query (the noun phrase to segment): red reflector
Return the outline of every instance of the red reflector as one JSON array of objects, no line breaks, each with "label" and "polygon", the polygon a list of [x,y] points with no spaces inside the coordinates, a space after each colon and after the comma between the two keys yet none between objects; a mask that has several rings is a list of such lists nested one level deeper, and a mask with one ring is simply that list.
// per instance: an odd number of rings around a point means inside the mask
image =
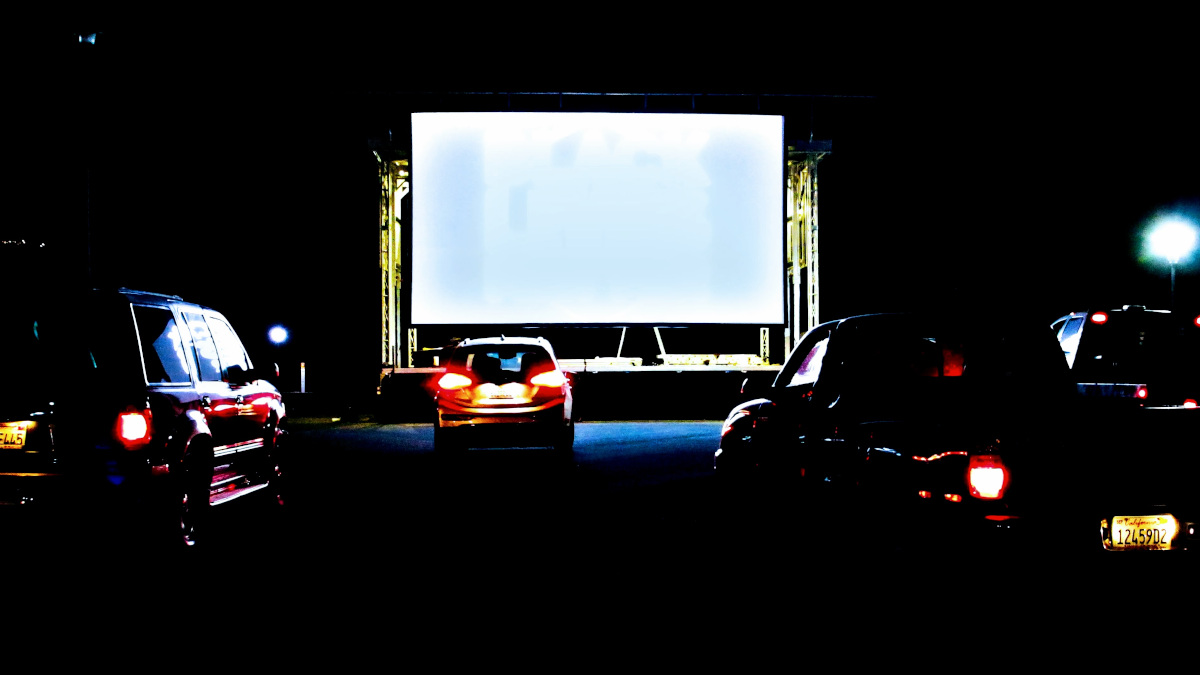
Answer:
[{"label": "red reflector", "polygon": [[993,500],[1002,497],[1009,480],[1008,470],[1003,464],[998,456],[992,455],[971,456],[968,471],[968,484],[971,496],[981,499]]},{"label": "red reflector", "polygon": [[1139,399],[1146,399],[1148,395],[1148,388],[1143,385],[1139,385],[1135,392],[1135,397]]},{"label": "red reflector", "polygon": [[1108,315],[1104,312],[1095,312],[1091,317],[1091,321],[1097,324],[1101,324],[1105,323],[1108,319]]},{"label": "red reflector", "polygon": [[1183,408],[1197,408],[1198,402],[1194,399],[1188,398],[1183,403]]},{"label": "red reflector", "polygon": [[946,494],[943,495],[946,500],[952,502],[957,503],[962,501],[962,496],[957,494]]},{"label": "red reflector", "polygon": [[451,390],[460,389],[468,386],[473,382],[467,377],[458,373],[445,373],[438,381],[438,387],[444,390]]},{"label": "red reflector", "polygon": [[919,491],[918,494],[919,497],[927,499],[932,497],[932,493],[928,491]]}]

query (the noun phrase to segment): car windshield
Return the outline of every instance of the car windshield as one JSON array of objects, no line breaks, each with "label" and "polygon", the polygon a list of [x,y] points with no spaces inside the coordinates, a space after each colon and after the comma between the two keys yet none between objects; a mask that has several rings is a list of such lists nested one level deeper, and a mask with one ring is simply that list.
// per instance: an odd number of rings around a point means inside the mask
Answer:
[{"label": "car windshield", "polygon": [[1200,331],[1181,322],[1173,315],[1162,312],[1136,311],[1110,312],[1104,324],[1091,323],[1083,330],[1074,364],[1074,372],[1078,381],[1101,382],[1150,382],[1165,379],[1200,378]]},{"label": "car windshield", "polygon": [[539,373],[553,369],[553,363],[549,355],[545,350],[535,346],[519,345],[510,346],[496,345],[475,345],[456,349],[450,360],[450,367],[459,369],[472,374],[480,382],[504,382],[525,380]]}]

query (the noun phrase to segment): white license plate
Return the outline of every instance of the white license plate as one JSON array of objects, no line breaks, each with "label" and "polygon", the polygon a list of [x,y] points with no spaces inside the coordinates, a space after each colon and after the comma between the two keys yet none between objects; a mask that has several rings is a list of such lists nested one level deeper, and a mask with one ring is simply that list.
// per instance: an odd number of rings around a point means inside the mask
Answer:
[{"label": "white license plate", "polygon": [[0,425],[0,449],[23,449],[25,444],[26,434],[28,427],[28,423],[4,423]]},{"label": "white license plate", "polygon": [[1132,516],[1114,516],[1110,533],[1110,541],[1106,543],[1106,547],[1115,550],[1169,550],[1178,531],[1178,522],[1171,514],[1160,514],[1158,515]]}]

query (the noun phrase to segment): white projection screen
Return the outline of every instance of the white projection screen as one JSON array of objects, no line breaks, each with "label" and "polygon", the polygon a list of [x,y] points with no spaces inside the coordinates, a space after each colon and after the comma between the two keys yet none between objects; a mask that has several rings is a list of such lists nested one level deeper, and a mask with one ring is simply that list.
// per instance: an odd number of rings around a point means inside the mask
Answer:
[{"label": "white projection screen", "polygon": [[415,324],[619,325],[624,324],[782,324],[784,312],[784,170],[783,117],[766,115],[493,112],[489,113],[413,113],[412,118],[411,193],[412,205],[411,321]]}]

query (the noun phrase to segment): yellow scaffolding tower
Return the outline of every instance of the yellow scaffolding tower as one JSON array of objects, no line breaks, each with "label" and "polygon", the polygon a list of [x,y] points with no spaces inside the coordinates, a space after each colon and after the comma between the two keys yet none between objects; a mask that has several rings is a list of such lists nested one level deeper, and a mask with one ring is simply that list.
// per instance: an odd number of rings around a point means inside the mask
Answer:
[{"label": "yellow scaffolding tower", "polygon": [[810,141],[799,148],[788,146],[787,260],[789,315],[785,332],[785,359],[806,331],[816,326],[820,322],[818,234],[818,186],[817,169],[819,161],[831,151],[831,141]]},{"label": "yellow scaffolding tower", "polygon": [[376,152],[380,189],[380,251],[381,297],[381,362],[384,367],[401,367],[412,364],[401,361],[400,354],[403,343],[403,321],[400,316],[402,279],[402,238],[401,201],[409,191],[409,160],[385,160]]}]

